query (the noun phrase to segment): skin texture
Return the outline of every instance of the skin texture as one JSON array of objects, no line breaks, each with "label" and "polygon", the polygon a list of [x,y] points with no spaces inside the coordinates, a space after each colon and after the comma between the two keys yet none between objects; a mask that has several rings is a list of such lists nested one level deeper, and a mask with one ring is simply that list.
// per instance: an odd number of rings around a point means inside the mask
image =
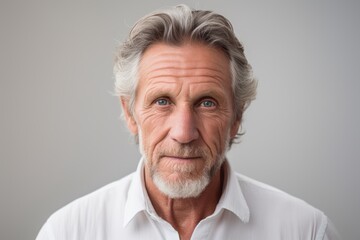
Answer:
[{"label": "skin texture", "polygon": [[[169,222],[178,232],[181,239],[190,239],[193,231],[197,224],[204,218],[212,214],[221,195],[224,176],[222,165],[230,138],[234,138],[238,130],[241,119],[235,119],[233,111],[233,96],[229,63],[227,56],[219,49],[194,42],[186,42],[179,46],[162,43],[156,43],[150,46],[144,53],[139,66],[139,81],[136,92],[134,113],[127,111],[128,102],[125,98],[121,100],[128,126],[131,132],[139,135],[140,148],[145,158],[145,185],[153,205],[159,216]],[[186,183],[191,183],[206,176],[209,181],[202,187],[200,192],[190,197],[172,197],[160,190],[154,181],[155,175],[170,186],[182,186]]]}]

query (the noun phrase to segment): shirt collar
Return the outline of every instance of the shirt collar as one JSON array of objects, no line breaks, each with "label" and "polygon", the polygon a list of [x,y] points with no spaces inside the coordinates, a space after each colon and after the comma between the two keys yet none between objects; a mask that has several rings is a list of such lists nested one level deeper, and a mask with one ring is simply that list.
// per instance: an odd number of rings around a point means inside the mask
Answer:
[{"label": "shirt collar", "polygon": [[[244,196],[241,190],[240,185],[236,177],[236,173],[232,169],[230,165],[226,159],[225,164],[226,174],[227,178],[223,192],[215,211],[214,214],[215,215],[223,209],[233,212],[239,219],[245,223],[249,222],[250,214],[249,209]],[[125,226],[139,213],[147,210],[151,214],[156,214],[148,196],[147,192],[145,188],[144,179],[144,163],[142,158],[139,163],[136,171],[133,176],[131,184],[129,188],[128,195],[125,206],[124,213],[124,219],[123,226]]]},{"label": "shirt collar", "polygon": [[214,215],[221,211],[219,210],[226,209],[235,214],[239,219],[245,223],[249,222],[250,215],[250,211],[247,204],[235,172],[231,167],[226,159],[225,165],[227,180],[226,180],[222,195],[218,203]]},{"label": "shirt collar", "polygon": [[145,194],[148,194],[147,193],[145,189],[144,178],[144,168],[143,159],[141,159],[138,165],[136,172],[133,174],[131,183],[129,187],[128,196],[126,200],[124,212],[124,219],[123,226],[125,227],[138,213],[143,211],[146,210],[146,200]]}]

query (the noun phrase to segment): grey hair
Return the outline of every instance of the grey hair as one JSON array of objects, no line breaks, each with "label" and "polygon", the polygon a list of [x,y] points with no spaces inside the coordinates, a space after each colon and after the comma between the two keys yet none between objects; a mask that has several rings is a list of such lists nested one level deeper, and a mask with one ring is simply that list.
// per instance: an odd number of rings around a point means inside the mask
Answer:
[{"label": "grey hair", "polygon": [[[253,78],[251,67],[244,54],[244,49],[242,45],[236,37],[231,23],[223,16],[210,11],[194,10],[185,5],[179,5],[163,11],[155,12],[142,18],[135,24],[126,40],[120,45],[115,58],[114,74],[116,79],[115,86],[115,91],[117,96],[124,98],[128,101],[129,112],[133,114],[135,98],[135,95],[138,79],[137,73],[140,60],[145,50],[152,44],[159,42],[163,42],[169,44],[180,45],[188,40],[198,42],[221,49],[229,58],[230,62],[230,69],[232,76],[232,86],[233,90],[235,118],[241,120],[244,111],[255,97],[256,93],[257,81]],[[232,139],[230,145],[233,141]]]}]

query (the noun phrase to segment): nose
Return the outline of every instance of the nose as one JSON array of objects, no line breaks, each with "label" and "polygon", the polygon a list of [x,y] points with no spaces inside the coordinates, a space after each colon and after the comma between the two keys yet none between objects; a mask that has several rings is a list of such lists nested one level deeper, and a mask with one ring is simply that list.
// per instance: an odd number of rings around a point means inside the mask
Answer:
[{"label": "nose", "polygon": [[169,133],[171,138],[175,141],[179,143],[184,144],[189,143],[195,140],[199,137],[199,134],[197,126],[195,114],[191,108],[187,106],[188,107],[180,107],[177,109],[172,113],[172,117],[170,119],[171,128]]}]

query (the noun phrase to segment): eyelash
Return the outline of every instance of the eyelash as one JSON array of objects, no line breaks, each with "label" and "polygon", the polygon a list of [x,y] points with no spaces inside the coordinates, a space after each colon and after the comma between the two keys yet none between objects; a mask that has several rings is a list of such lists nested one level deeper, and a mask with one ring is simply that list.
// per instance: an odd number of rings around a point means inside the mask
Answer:
[{"label": "eyelash", "polygon": [[[215,101],[213,100],[207,99],[205,99],[201,101],[199,105],[200,106],[202,106],[208,108],[215,107],[217,105]],[[211,103],[211,106],[205,106],[205,103]]]},{"label": "eyelash", "polygon": [[[156,104],[162,106],[169,105],[171,103],[169,99],[165,98],[160,98],[158,99],[157,99],[153,102]],[[162,102],[166,101],[166,104],[160,104],[161,100]]]}]

